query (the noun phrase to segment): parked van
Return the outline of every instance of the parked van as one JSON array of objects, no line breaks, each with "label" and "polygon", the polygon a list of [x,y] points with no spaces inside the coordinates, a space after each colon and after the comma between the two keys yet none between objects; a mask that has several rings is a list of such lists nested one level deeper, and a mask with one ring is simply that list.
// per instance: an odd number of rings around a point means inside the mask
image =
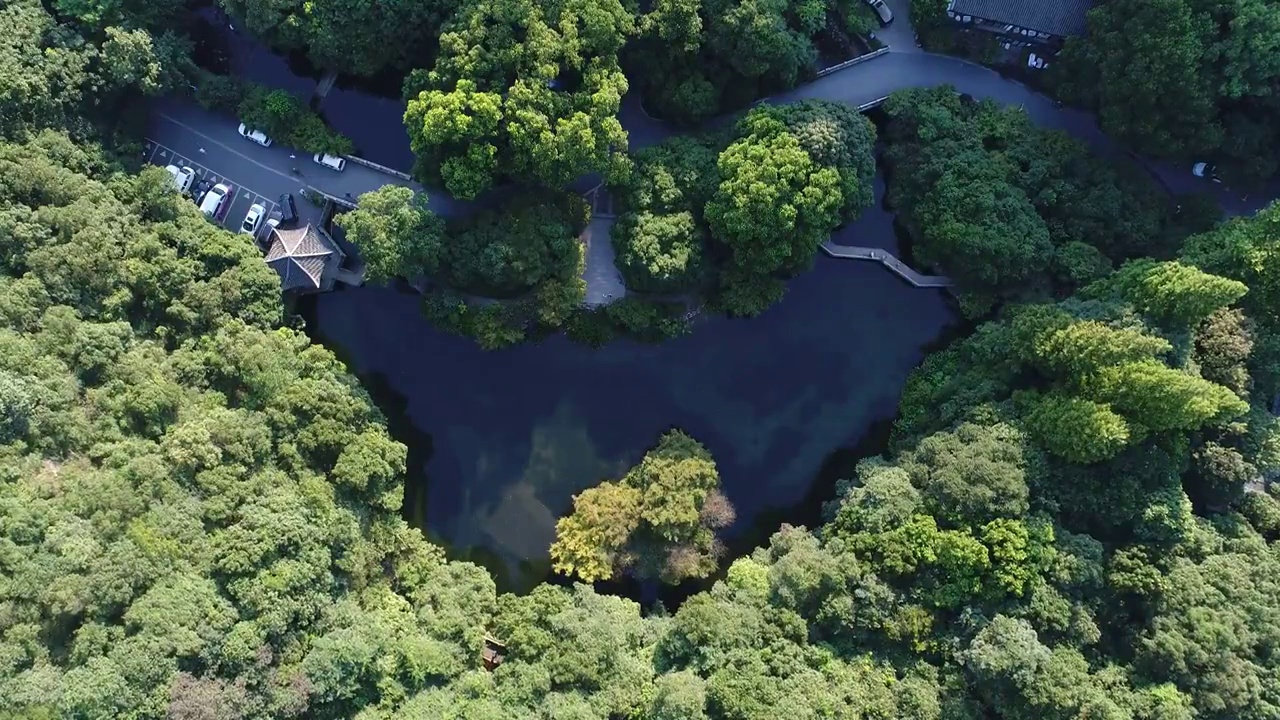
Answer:
[{"label": "parked van", "polygon": [[239,126],[238,131],[241,136],[264,147],[269,147],[273,142],[266,134],[259,130],[248,128],[246,124],[242,123]]},{"label": "parked van", "polygon": [[313,156],[313,160],[319,164],[339,172],[344,170],[346,162],[344,158],[334,155],[317,153]]},{"label": "parked van", "polygon": [[201,212],[207,217],[211,219],[215,217],[230,194],[230,189],[226,184],[219,183],[209,190],[204,196],[201,202],[200,207]]},{"label": "parked van", "polygon": [[174,188],[180,193],[184,194],[191,188],[195,175],[194,171],[189,167],[179,167],[171,164],[166,166],[166,169],[170,174],[173,180]]},{"label": "parked van", "polygon": [[287,225],[294,223],[298,220],[298,216],[294,198],[291,193],[285,193],[281,195],[277,206],[281,214],[281,222]]}]

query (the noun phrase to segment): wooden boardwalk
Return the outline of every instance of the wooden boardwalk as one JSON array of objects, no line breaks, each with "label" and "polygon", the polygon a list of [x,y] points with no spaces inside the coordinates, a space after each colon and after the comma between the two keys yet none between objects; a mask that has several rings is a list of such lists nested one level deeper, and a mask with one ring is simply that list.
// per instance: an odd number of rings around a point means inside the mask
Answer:
[{"label": "wooden boardwalk", "polygon": [[878,262],[914,286],[921,288],[944,288],[953,286],[952,280],[944,276],[923,275],[908,266],[891,253],[882,249],[859,246],[840,245],[827,241],[822,244],[822,250],[832,257],[847,259],[867,260]]}]

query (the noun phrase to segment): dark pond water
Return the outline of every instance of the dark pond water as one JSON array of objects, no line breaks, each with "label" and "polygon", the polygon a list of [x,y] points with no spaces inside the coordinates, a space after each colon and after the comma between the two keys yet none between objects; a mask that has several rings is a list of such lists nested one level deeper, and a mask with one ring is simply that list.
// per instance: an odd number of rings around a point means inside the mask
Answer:
[{"label": "dark pond water", "polygon": [[[465,339],[438,332],[420,317],[418,296],[388,288],[368,287],[318,296],[302,306],[312,335],[347,360],[391,418],[393,434],[412,448],[405,514],[458,557],[477,559],[495,571],[506,588],[521,589],[545,578],[555,520],[570,508],[572,494],[625,471],[668,427],[681,427],[707,445],[717,461],[725,491],[740,515],[730,537],[760,543],[781,522],[813,522],[816,505],[830,494],[809,492],[839,451],[857,446],[894,415],[905,377],[956,319],[941,291],[913,289],[876,264],[819,257],[813,270],[792,281],[785,301],[753,320],[703,319],[690,336],[656,346],[621,341],[596,351],[559,337],[501,352],[484,352]],[[896,249],[891,215],[876,208],[840,233],[839,241]]]}]

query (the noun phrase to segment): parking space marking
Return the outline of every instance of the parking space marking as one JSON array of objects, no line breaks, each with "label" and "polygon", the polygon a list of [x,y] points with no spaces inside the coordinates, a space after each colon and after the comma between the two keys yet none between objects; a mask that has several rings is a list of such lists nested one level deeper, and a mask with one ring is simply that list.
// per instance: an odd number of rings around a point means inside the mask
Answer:
[{"label": "parking space marking", "polygon": [[222,215],[220,219],[215,214],[215,218],[219,220],[219,224],[226,229],[226,221],[231,215],[231,209],[234,205],[234,200],[238,186],[234,183],[226,182],[229,188],[226,200],[221,209]]},{"label": "parking space marking", "polygon": [[277,202],[216,172],[197,161],[187,158],[168,147],[153,140],[145,138],[149,152],[144,151],[150,164],[161,166],[171,164],[181,167],[190,167],[200,182],[207,182],[211,184],[225,183],[229,188],[227,198],[219,213],[212,219],[216,224],[231,232],[239,232],[243,221],[254,204],[261,204],[264,209],[258,230],[254,235],[254,239],[260,241],[268,228],[265,220],[280,206]]},{"label": "parking space marking", "polygon": [[255,239],[261,237],[266,226],[265,220],[278,207],[278,203],[259,193],[231,180],[198,162],[194,161],[151,139],[146,139],[150,150],[147,154],[149,164],[160,166],[172,164],[181,167],[190,167],[201,182],[206,180],[212,184],[224,183],[229,187],[227,199],[220,212],[214,217],[215,222],[229,231],[237,232],[253,204],[262,204],[264,211]]}]

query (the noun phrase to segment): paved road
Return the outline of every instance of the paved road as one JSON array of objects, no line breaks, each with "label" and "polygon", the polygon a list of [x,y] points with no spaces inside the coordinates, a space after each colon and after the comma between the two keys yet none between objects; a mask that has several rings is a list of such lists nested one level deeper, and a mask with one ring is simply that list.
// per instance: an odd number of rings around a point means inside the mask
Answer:
[{"label": "paved road", "polygon": [[[859,106],[874,102],[902,89],[925,86],[951,85],[959,92],[978,98],[987,98],[1005,105],[1022,107],[1033,121],[1042,127],[1061,130],[1085,143],[1104,156],[1119,157],[1128,154],[1123,147],[1100,130],[1093,115],[1085,111],[1057,106],[1053,100],[986,67],[953,57],[921,52],[912,46],[913,52],[900,52],[895,48],[885,55],[834,73],[792,90],[766,99],[770,103],[785,103],[805,99],[821,99],[848,103]],[[1206,192],[1215,196],[1225,211],[1231,215],[1252,214],[1280,196],[1280,180],[1270,182],[1260,191],[1247,195],[1193,176],[1188,168],[1150,160],[1140,161],[1172,192],[1179,194]],[[626,97],[620,116],[624,127],[631,131],[631,147],[638,148],[655,144],[675,134],[673,130],[645,115],[638,101]]]},{"label": "paved road", "polygon": [[894,17],[893,23],[876,32],[877,37],[891,48],[891,52],[914,53],[923,51],[916,45],[914,29],[910,21],[909,12],[910,0],[885,0]]},{"label": "paved road", "polygon": [[[911,42],[898,40],[886,55],[833,73],[808,84],[765,100],[773,104],[805,99],[823,99],[861,106],[875,102],[901,89],[950,85],[965,94],[1023,108],[1037,125],[1066,132],[1105,156],[1121,157],[1127,154],[1121,145],[1101,132],[1092,114],[1058,106],[1049,98],[982,66],[956,58],[922,52]],[[284,147],[261,148],[239,137],[233,119],[207,112],[190,103],[171,100],[158,102],[148,137],[189,157],[207,157],[216,169],[269,198],[310,185],[336,197],[355,196],[389,184],[404,185],[422,193],[423,187],[349,162],[344,173],[335,173]],[[1254,213],[1280,195],[1280,179],[1247,196],[1191,175],[1188,168],[1152,161],[1139,161],[1171,191],[1177,194],[1207,192],[1215,196],[1226,213],[1237,215]],[[645,114],[635,91],[624,97],[619,116],[634,150],[656,144],[677,133],[676,129]],[[612,253],[588,252],[588,266],[583,277],[599,286],[588,290],[592,298],[614,294],[611,268],[596,267]],[[408,140],[394,112],[362,116],[368,126],[360,131]],[[456,200],[441,191],[429,196],[429,205],[439,216],[455,216],[472,210],[477,204]],[[912,35],[908,15],[909,0],[889,0],[896,17],[893,27],[898,36]],[[480,203],[502,201],[500,191]],[[201,146],[211,155],[198,155]]]},{"label": "paved road", "polygon": [[[232,118],[207,111],[194,104],[167,98],[156,103],[148,133],[149,138],[189,158],[199,158],[218,172],[235,179],[267,197],[276,197],[285,192],[299,193],[303,187],[310,186],[337,197],[355,197],[389,184],[406,186],[423,193],[422,186],[349,162],[341,173],[316,164],[310,155],[277,143],[265,148],[244,139],[237,132],[238,123]],[[429,193],[429,206],[442,217],[465,213],[473,204],[457,200],[441,192]]]},{"label": "paved road", "polygon": [[584,247],[585,259],[583,277],[586,283],[585,303],[592,307],[606,305],[626,296],[627,290],[616,264],[615,255],[611,239],[611,232],[615,217],[612,197],[598,180],[596,186],[584,194],[591,205],[592,216],[588,226],[581,237]]},{"label": "paved road", "polygon": [[[1101,133],[1091,113],[1056,106],[1049,98],[982,66],[956,58],[923,52],[915,44],[909,14],[910,0],[886,0],[895,15],[894,22],[878,34],[890,44],[891,52],[876,59],[853,66],[767,100],[772,103],[817,98],[863,105],[905,88],[950,84],[963,93],[1025,108],[1032,119],[1042,126],[1063,130],[1102,153],[1120,156],[1124,148]],[[267,190],[297,184],[288,177],[291,166],[300,166],[306,181],[341,198],[347,191],[355,195],[391,183],[420,187],[349,165],[343,177],[324,176],[328,172],[303,157],[301,165],[290,160],[286,148],[258,149],[237,136],[228,120],[185,103],[163,103],[151,136],[163,144],[181,147],[189,129],[232,147],[266,167],[250,167],[240,158],[229,158],[228,174],[236,174]],[[382,161],[407,171],[411,156],[398,102],[335,87],[323,104],[323,110],[338,130],[378,148]],[[1240,193],[1192,176],[1187,168],[1147,160],[1144,164],[1174,193],[1210,192],[1217,196],[1224,210],[1232,214],[1251,214],[1280,195],[1280,180],[1245,198]],[[261,82],[306,93],[315,85],[313,79],[292,75],[287,63],[241,32],[228,33],[233,65]],[[675,128],[645,115],[636,91],[624,97],[619,116],[634,149],[656,144],[678,132]],[[443,216],[465,211],[469,204],[456,202],[440,193],[431,194],[431,207]],[[169,126],[164,115],[188,128]],[[220,28],[224,15],[209,18]]]}]

